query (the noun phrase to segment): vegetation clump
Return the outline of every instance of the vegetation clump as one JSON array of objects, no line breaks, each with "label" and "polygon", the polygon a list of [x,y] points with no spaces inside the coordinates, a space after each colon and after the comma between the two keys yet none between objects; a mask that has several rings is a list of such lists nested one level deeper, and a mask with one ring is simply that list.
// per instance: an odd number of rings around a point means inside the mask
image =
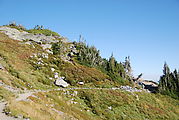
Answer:
[{"label": "vegetation clump", "polygon": [[21,31],[24,31],[35,34],[43,34],[47,36],[52,36],[59,37],[61,36],[57,33],[51,30],[47,29],[45,29],[43,25],[37,25],[32,29],[26,29],[23,25],[19,24],[18,24],[15,22],[11,22],[8,24],[3,26],[11,27],[9,28],[14,28]]},{"label": "vegetation clump", "polygon": [[8,24],[4,26],[6,26],[20,30],[26,31],[27,30],[23,25],[19,24],[15,23],[17,22],[11,22]]},{"label": "vegetation clump", "polygon": [[35,34],[43,34],[47,36],[59,36],[57,37],[61,36],[57,33],[48,29],[43,29],[45,28],[41,25],[42,26],[39,25],[37,25],[32,29],[27,30],[27,32]]}]

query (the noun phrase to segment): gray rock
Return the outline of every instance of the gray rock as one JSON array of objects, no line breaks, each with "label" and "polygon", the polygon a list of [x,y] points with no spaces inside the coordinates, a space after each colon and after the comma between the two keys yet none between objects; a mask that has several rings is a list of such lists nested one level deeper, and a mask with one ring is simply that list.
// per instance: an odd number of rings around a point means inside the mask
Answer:
[{"label": "gray rock", "polygon": [[1,63],[0,66],[0,70],[4,70],[5,69]]},{"label": "gray rock", "polygon": [[49,49],[51,49],[51,46],[53,45],[49,44],[43,44],[41,45],[44,50]]},{"label": "gray rock", "polygon": [[[2,26],[4,27],[0,27],[0,30],[11,38],[15,40],[24,41],[24,40],[27,41],[25,40],[33,41],[40,44],[45,43],[55,43],[59,41],[54,39],[56,38],[52,36],[47,36],[42,34],[38,34],[34,35],[34,34],[23,31],[22,32],[14,28],[9,28],[11,27]],[[30,44],[29,42],[28,44]]]},{"label": "gray rock", "polygon": [[54,72],[56,70],[53,68],[51,68],[51,71]]},{"label": "gray rock", "polygon": [[44,53],[43,54],[42,52],[41,57],[44,58],[48,59],[48,54]]},{"label": "gray rock", "polygon": [[54,78],[57,78],[55,79],[59,78],[58,75],[57,71],[55,74],[54,72]]},{"label": "gray rock", "polygon": [[[7,26],[3,26],[1,27],[0,28],[0,32],[2,32],[9,36],[9,38],[11,38],[15,40],[22,41],[24,41],[19,44],[25,44],[32,45],[32,47],[35,47],[34,44],[35,43],[39,44],[48,54],[53,54],[53,52],[51,48],[52,47],[52,43],[57,43],[59,38],[65,43],[69,40],[68,39],[61,37],[47,36],[43,34],[34,34],[23,31],[20,31],[14,28],[6,27]],[[70,43],[69,48],[64,47],[64,51],[71,51],[68,53],[60,56],[63,61],[68,62],[72,62],[72,57],[78,53],[77,49],[76,51],[76,46],[74,44],[71,44]],[[48,56],[46,56],[44,57],[48,59]],[[38,64],[40,64],[39,62]]]},{"label": "gray rock", "polygon": [[22,119],[23,117],[23,115],[18,115],[17,118]]},{"label": "gray rock", "polygon": [[50,50],[48,49],[45,51],[49,53],[49,54],[53,54],[54,53]]},{"label": "gray rock", "polygon": [[128,86],[121,86],[120,89],[130,92],[142,92],[142,90]]},{"label": "gray rock", "polygon": [[112,106],[109,106],[108,109],[111,110],[112,110]]},{"label": "gray rock", "polygon": [[84,85],[84,82],[80,81],[82,82],[78,82],[79,85]]},{"label": "gray rock", "polygon": [[64,87],[64,88],[69,86],[69,85],[64,79],[64,77],[60,77],[56,79],[58,80],[55,81],[55,85],[62,87]]},{"label": "gray rock", "polygon": [[[23,41],[23,39],[19,37],[24,35],[29,33],[25,32],[21,32],[18,30],[13,28],[7,27],[0,27],[0,30],[11,38],[16,40]],[[24,38],[24,40],[25,40],[25,39]]]}]

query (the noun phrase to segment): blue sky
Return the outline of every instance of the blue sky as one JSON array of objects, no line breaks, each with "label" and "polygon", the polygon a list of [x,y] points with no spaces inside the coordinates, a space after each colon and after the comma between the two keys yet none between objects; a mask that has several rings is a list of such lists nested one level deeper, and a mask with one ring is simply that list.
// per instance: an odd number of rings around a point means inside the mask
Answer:
[{"label": "blue sky", "polygon": [[31,28],[37,24],[42,25],[57,32],[73,41],[73,40],[77,40],[80,34],[85,38],[88,44],[96,46],[101,52],[101,56],[108,58],[112,52],[118,61],[124,61],[125,56],[130,56],[134,75],[143,73],[145,79],[151,79],[157,81],[162,73],[163,64],[166,61],[172,69],[176,68],[179,69],[179,57],[178,53],[179,49],[179,0],[28,0],[30,1],[22,0],[0,0],[0,25],[8,24],[11,21],[15,21],[20,24],[23,24],[26,28]]}]

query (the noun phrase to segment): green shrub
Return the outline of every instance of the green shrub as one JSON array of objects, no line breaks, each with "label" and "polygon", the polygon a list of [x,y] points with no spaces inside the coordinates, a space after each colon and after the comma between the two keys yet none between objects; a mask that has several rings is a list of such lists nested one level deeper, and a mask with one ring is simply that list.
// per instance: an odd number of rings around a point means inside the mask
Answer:
[{"label": "green shrub", "polygon": [[43,34],[47,36],[61,36],[59,34],[48,29],[39,29],[41,30],[35,29],[29,29],[31,30],[27,30],[27,32],[35,34]]}]

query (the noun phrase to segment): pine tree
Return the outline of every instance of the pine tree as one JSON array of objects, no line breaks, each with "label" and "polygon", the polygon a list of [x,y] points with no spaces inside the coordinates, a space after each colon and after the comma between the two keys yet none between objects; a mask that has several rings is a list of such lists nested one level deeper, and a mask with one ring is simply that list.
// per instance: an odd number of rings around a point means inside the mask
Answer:
[{"label": "pine tree", "polygon": [[126,73],[129,77],[131,80],[132,78],[132,70],[130,62],[130,56],[129,56],[125,58],[124,66]]},{"label": "pine tree", "polygon": [[108,67],[108,71],[111,71],[109,72],[114,73],[115,67],[115,58],[113,56],[113,52],[111,56],[109,59]]},{"label": "pine tree", "polygon": [[170,72],[170,69],[166,62],[165,62],[163,70],[163,74],[160,78],[159,85],[159,91],[160,93],[169,95],[175,98],[179,97],[179,74],[175,68],[174,72]]}]

